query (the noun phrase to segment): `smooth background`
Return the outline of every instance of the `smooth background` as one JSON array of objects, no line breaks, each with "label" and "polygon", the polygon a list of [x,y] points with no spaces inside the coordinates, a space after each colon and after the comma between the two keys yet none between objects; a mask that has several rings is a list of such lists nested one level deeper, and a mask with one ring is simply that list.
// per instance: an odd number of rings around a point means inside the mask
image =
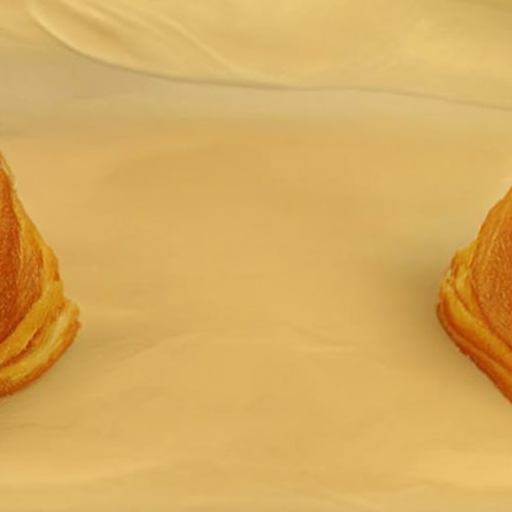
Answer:
[{"label": "smooth background", "polygon": [[506,1],[448,1],[222,0],[198,1],[0,0],[0,147],[14,170],[18,193],[40,230],[59,256],[68,294],[81,305],[83,327],[74,346],[46,377],[25,391],[0,402],[0,506],[2,511],[301,512],[509,511],[512,504],[512,407],[446,337],[435,317],[438,284],[455,250],[473,238],[487,211],[512,185],[512,10]]}]

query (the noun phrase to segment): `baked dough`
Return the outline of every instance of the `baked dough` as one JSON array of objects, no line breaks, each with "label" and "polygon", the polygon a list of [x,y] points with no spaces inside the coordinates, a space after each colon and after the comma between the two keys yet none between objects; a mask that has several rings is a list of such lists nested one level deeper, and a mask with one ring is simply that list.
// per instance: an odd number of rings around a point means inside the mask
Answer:
[{"label": "baked dough", "polygon": [[489,213],[476,240],[466,248],[457,252],[447,273],[441,283],[438,308],[438,316],[446,331],[455,342],[490,378],[509,400],[512,400],[512,189]]},{"label": "baked dough", "polygon": [[0,395],[10,394],[29,384],[51,367],[71,344],[79,328],[78,307],[64,296],[57,260],[53,251],[44,241],[33,223],[27,215],[14,190],[12,176],[7,164],[0,153]]}]

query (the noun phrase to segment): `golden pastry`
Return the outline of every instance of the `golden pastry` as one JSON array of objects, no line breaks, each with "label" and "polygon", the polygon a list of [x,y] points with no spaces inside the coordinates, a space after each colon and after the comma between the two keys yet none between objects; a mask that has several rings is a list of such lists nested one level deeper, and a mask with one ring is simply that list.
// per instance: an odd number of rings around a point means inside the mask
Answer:
[{"label": "golden pastry", "polygon": [[448,271],[441,284],[439,297],[438,316],[446,331],[460,348],[465,353],[487,374],[508,399],[512,401],[512,190],[489,212],[476,240],[466,248],[457,252]]},{"label": "golden pastry", "polygon": [[10,394],[25,386],[41,375],[57,360],[73,341],[79,327],[77,306],[64,296],[62,282],[59,275],[58,262],[54,253],[46,244],[25,211],[17,197],[13,187],[12,174],[0,153],[0,395]]}]

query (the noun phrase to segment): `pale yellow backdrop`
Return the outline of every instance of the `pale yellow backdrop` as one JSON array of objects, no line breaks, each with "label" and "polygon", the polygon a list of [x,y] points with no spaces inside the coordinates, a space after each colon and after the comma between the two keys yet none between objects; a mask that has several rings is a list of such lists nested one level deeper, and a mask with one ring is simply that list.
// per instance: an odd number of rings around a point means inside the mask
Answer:
[{"label": "pale yellow backdrop", "polygon": [[0,402],[0,511],[5,512],[139,512],[358,512],[509,511],[512,504],[512,407],[448,340],[434,318],[438,283],[455,249],[471,240],[489,208],[512,184],[512,6],[508,1],[490,0],[251,0],[46,0],[28,1],[0,0],[0,147],[15,172],[17,190],[30,214],[59,256],[68,294],[81,305],[83,326],[75,345],[47,376],[27,390]]}]

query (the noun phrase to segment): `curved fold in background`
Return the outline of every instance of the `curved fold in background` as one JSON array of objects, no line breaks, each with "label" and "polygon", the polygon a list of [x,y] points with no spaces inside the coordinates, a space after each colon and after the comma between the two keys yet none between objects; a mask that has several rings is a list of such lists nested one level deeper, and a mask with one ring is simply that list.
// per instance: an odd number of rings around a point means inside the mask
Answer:
[{"label": "curved fold in background", "polygon": [[109,64],[141,72],[185,80],[244,85],[307,88],[351,88],[420,95],[501,107],[512,107],[512,65],[512,4],[504,0],[484,1],[447,0],[443,2],[398,0],[391,2],[383,0],[314,0],[197,0],[193,2],[147,0],[137,3],[126,0],[33,0],[29,3],[34,20],[63,44],[84,55]]}]

